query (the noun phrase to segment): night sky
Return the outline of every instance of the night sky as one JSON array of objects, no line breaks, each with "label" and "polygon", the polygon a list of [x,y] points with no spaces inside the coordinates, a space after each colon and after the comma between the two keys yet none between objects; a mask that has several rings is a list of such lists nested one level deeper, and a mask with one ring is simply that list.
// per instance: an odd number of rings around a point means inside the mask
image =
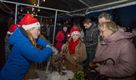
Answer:
[{"label": "night sky", "polygon": [[[134,6],[129,6],[121,8],[111,10],[105,11],[103,12],[107,12],[113,16],[113,20],[118,24],[124,27],[136,27],[136,5],[132,5]],[[100,13],[103,13],[101,12],[94,12],[96,13],[91,13],[86,16],[86,17],[90,17],[91,18],[95,21],[97,21],[97,18]]]}]

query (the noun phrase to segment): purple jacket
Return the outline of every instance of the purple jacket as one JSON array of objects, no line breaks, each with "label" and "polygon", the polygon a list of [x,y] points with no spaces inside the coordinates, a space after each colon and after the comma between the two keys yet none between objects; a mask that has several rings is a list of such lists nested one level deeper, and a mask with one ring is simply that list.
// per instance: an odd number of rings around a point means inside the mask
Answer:
[{"label": "purple jacket", "polygon": [[[100,42],[100,44],[99,44],[97,49],[96,54],[94,61],[101,61],[105,60],[109,58],[112,58],[114,61],[110,60],[104,65],[99,66],[96,70],[101,74],[111,77],[123,77],[130,76],[134,74],[136,70],[136,51],[131,41],[131,39],[132,35],[130,33],[118,31],[118,32],[115,33],[106,40]],[[120,79],[108,79],[111,80],[136,80],[132,78],[134,77],[128,77],[130,78]],[[115,62],[115,65],[114,63]]]}]

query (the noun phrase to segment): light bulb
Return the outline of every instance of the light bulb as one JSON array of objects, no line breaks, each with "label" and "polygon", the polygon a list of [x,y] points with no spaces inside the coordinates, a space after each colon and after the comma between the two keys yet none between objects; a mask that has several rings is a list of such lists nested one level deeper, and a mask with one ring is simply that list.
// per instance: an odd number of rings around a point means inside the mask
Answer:
[{"label": "light bulb", "polygon": [[29,11],[26,12],[29,13]]},{"label": "light bulb", "polygon": [[19,10],[22,12],[23,10],[24,9]]},{"label": "light bulb", "polygon": [[38,12],[40,12],[40,9],[38,9]]},{"label": "light bulb", "polygon": [[36,9],[32,8],[32,12],[33,11]]},{"label": "light bulb", "polygon": [[36,5],[39,6],[39,4]]}]

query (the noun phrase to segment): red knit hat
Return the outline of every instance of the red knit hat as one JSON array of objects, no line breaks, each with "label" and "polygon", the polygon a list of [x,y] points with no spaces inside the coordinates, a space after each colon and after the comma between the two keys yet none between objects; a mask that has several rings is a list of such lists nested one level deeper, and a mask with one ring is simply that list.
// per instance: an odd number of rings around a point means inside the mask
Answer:
[{"label": "red knit hat", "polygon": [[75,27],[72,27],[71,31],[70,29],[70,34],[72,37],[73,34],[77,34],[81,35],[80,32],[80,30],[78,28],[74,26]]},{"label": "red knit hat", "polygon": [[25,15],[21,20],[19,23],[19,25],[20,25],[26,30],[28,30],[35,27],[40,27],[40,24],[38,20],[31,15],[31,14],[28,13],[26,14]]},{"label": "red knit hat", "polygon": [[11,34],[15,31],[18,26],[17,24],[12,24],[9,28],[8,32],[7,33],[7,34]]}]

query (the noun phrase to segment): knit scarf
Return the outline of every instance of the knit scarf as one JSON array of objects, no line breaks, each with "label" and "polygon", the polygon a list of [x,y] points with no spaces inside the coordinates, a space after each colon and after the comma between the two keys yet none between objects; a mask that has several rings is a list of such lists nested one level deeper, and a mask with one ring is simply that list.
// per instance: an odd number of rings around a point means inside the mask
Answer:
[{"label": "knit scarf", "polygon": [[69,53],[71,54],[75,54],[75,49],[79,42],[80,38],[75,41],[72,39],[70,40],[68,45]]}]

